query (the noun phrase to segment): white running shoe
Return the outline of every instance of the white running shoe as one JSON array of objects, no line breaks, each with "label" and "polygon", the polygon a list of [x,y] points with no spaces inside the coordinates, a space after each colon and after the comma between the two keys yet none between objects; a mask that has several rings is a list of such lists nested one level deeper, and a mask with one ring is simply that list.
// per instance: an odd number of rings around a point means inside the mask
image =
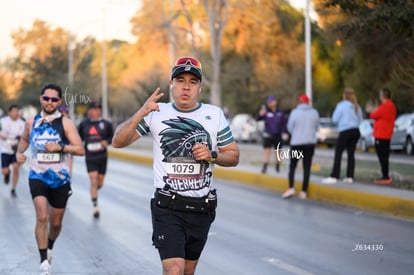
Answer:
[{"label": "white running shoe", "polygon": [[52,254],[52,249],[49,249],[48,247],[47,252],[47,259],[50,265],[51,265],[52,261],[52,257],[53,259]]},{"label": "white running shoe", "polygon": [[288,189],[282,194],[282,198],[285,199],[292,197],[295,193],[295,192],[294,188],[290,188]]},{"label": "white running shoe", "polygon": [[48,260],[44,260],[41,264],[40,266],[39,275],[51,275],[51,268],[49,263]]},{"label": "white running shoe", "polygon": [[302,190],[299,194],[299,198],[304,200],[305,199],[307,198],[307,193],[303,191]]},{"label": "white running shoe", "polygon": [[329,177],[322,180],[323,185],[324,184],[336,184],[337,182],[337,178]]},{"label": "white running shoe", "polygon": [[343,179],[343,182],[346,183],[350,184],[353,183],[353,178],[347,177]]}]

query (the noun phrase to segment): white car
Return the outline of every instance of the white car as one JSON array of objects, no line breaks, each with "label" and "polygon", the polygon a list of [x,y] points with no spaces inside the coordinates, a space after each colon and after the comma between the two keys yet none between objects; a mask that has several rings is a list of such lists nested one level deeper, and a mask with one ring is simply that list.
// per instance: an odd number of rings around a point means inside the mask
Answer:
[{"label": "white car", "polygon": [[325,117],[321,117],[320,119],[318,132],[317,133],[317,140],[318,144],[326,144],[330,147],[334,146],[336,144],[339,134],[336,125],[332,120],[331,118]]},{"label": "white car", "polygon": [[396,119],[392,138],[390,146],[392,150],[402,150],[408,155],[414,154],[414,113],[407,113],[401,115]]},{"label": "white car", "polygon": [[360,124],[359,126],[359,130],[361,135],[357,145],[362,151],[366,152],[371,148],[375,146],[375,139],[373,136],[373,125],[374,121],[371,119],[363,119]]},{"label": "white car", "polygon": [[255,118],[252,115],[245,113],[235,115],[231,121],[230,126],[235,141],[240,142],[259,142],[261,139],[261,132],[259,128],[259,125]]}]

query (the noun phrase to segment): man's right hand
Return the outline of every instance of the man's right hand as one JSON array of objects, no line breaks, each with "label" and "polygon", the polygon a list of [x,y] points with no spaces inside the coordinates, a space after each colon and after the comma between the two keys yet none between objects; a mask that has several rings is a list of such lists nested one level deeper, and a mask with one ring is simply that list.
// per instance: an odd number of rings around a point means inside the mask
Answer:
[{"label": "man's right hand", "polygon": [[143,111],[144,117],[153,111],[160,111],[159,107],[157,102],[164,96],[164,93],[160,92],[160,88],[158,87],[145,102],[141,109]]},{"label": "man's right hand", "polygon": [[22,153],[16,153],[16,159],[19,164],[22,164],[26,161],[27,157]]}]

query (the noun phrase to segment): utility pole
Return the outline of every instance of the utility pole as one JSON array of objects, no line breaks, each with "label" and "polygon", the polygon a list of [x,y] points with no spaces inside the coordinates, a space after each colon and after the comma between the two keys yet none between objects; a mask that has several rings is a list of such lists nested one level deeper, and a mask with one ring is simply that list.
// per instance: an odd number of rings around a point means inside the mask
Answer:
[{"label": "utility pole", "polygon": [[[73,90],[74,82],[74,72],[73,65],[74,61],[73,54],[73,48],[74,38],[72,34],[69,34],[68,45],[68,78],[69,90],[69,94],[71,94]],[[70,100],[69,103],[69,115],[73,120],[75,117],[75,112],[74,108],[75,103],[74,100]]]},{"label": "utility pole", "polygon": [[312,101],[312,73],[311,54],[311,33],[310,18],[309,14],[310,6],[310,1],[312,0],[306,0],[305,21],[305,50],[306,54],[305,59],[305,84],[306,94]]},{"label": "utility pole", "polygon": [[[173,0],[169,0],[168,4],[168,16],[167,21],[169,21],[168,30],[169,43],[170,61],[170,68],[173,68],[176,57],[176,46],[174,33],[173,28],[173,22],[171,19],[173,16]],[[173,103],[173,99],[172,94],[170,89],[169,94],[169,101]]]},{"label": "utility pole", "polygon": [[107,93],[108,95],[107,86],[107,69],[106,50],[105,29],[106,12],[105,8],[103,8],[103,12],[102,31],[102,70],[101,74],[102,74],[101,78],[102,82],[101,81],[102,89],[102,117],[108,119],[108,104]]}]

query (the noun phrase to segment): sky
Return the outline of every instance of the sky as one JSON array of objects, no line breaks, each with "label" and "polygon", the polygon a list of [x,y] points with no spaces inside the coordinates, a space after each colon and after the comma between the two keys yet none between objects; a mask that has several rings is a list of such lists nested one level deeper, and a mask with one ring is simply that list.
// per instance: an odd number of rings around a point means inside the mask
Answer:
[{"label": "sky", "polygon": [[[131,34],[131,26],[129,20],[136,12],[139,8],[140,0],[37,0],[15,0],[11,1],[3,1],[0,5],[0,61],[16,54],[11,37],[11,33],[21,28],[26,30],[30,30],[35,19],[39,19],[47,22],[53,27],[61,27],[69,31],[76,36],[78,41],[89,35],[95,36],[99,41],[104,37],[107,39],[119,39],[133,42],[134,38]],[[306,6],[306,0],[291,0],[291,4],[299,8]]]},{"label": "sky", "polygon": [[75,35],[77,40],[81,40],[88,35],[92,35],[98,39],[107,38],[116,38],[132,42],[134,38],[131,34],[131,26],[129,20],[139,8],[140,0],[37,0],[15,0],[11,1],[3,1],[0,5],[0,61],[7,57],[15,55],[11,33],[21,28],[26,30],[31,29],[33,23],[36,18],[47,22],[53,27],[61,27],[69,31]]}]

